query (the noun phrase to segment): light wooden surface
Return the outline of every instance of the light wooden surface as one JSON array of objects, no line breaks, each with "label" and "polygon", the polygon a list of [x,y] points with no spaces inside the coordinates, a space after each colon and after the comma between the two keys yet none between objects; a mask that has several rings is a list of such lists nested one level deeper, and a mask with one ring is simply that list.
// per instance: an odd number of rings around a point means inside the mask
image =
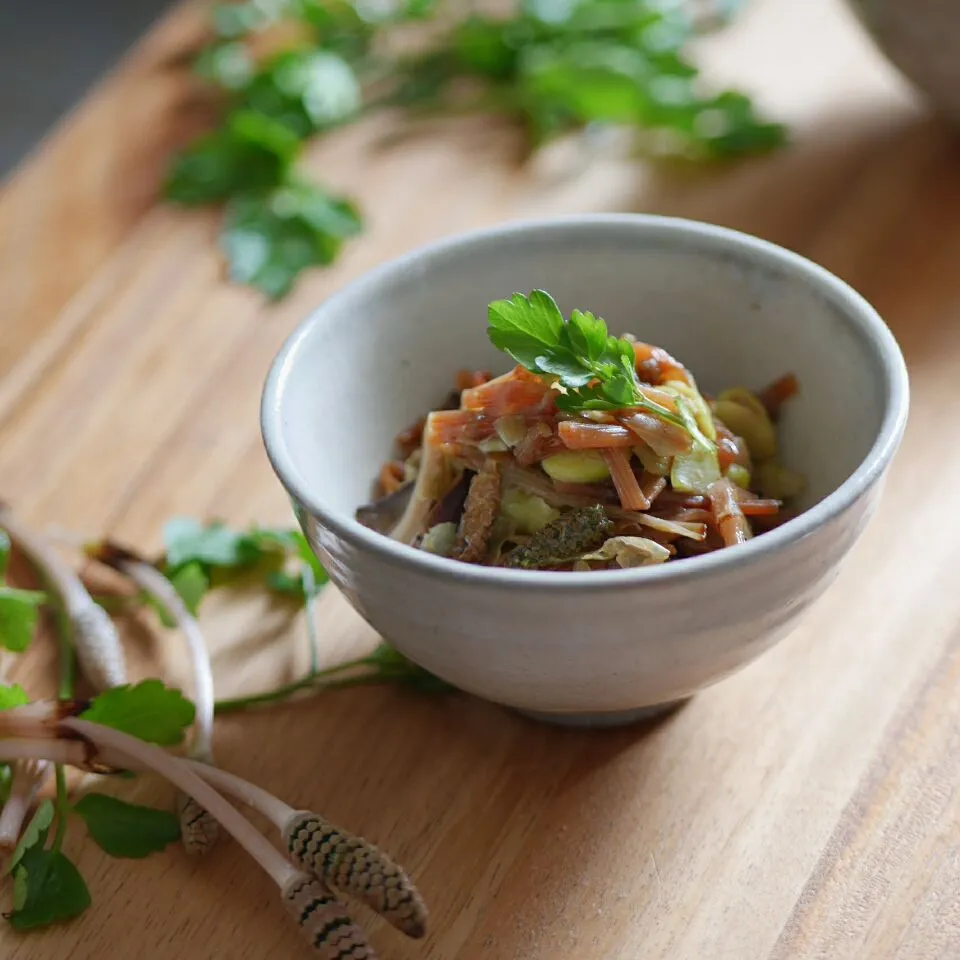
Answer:
[{"label": "light wooden surface", "polygon": [[[216,747],[221,763],[382,843],[410,867],[433,911],[428,939],[412,944],[379,923],[369,925],[381,955],[396,960],[881,960],[960,958],[960,603],[955,581],[960,558],[952,495],[960,470],[954,439],[960,408],[960,144],[918,107],[836,0],[755,0],[741,22],[703,51],[712,72],[754,88],[769,111],[792,124],[796,144],[780,154],[727,169],[663,172],[620,160],[598,159],[578,172],[576,159],[557,153],[519,170],[510,133],[470,123],[386,152],[373,149],[383,121],[345,132],[316,149],[310,160],[327,181],[362,198],[372,226],[334,271],[315,273],[278,309],[221,282],[210,216],[155,208],[150,203],[164,151],[196,121],[177,112],[184,88],[159,65],[197,30],[197,11],[177,10],[48,140],[0,192],[0,493],[37,526],[115,534],[152,548],[171,514],[218,514],[238,523],[288,521],[288,507],[260,449],[256,409],[262,377],[281,340],[314,303],[369,266],[431,238],[512,217],[583,210],[647,210],[692,216],[742,228],[799,250],[838,272],[874,302],[899,336],[913,377],[913,417],[881,511],[835,586],[788,641],[654,728],[578,734],[540,727],[467,697],[430,699],[389,689],[348,691],[219,723]],[[0,954],[8,960],[91,960],[102,956],[246,960],[307,956],[265,876],[231,845],[198,864],[175,851],[140,862],[109,861],[84,839],[78,825],[68,843],[92,889],[94,907],[74,925],[21,939],[0,926]],[[248,607],[229,615],[210,607],[220,692],[257,689],[304,669],[301,637],[277,631],[277,613]],[[322,632],[332,660],[373,637],[332,591],[323,601]],[[176,635],[162,645],[140,630],[129,638],[138,671],[181,677]],[[49,641],[41,638],[18,675],[38,693],[51,687]],[[137,783],[139,796],[169,798],[165,787]]]}]

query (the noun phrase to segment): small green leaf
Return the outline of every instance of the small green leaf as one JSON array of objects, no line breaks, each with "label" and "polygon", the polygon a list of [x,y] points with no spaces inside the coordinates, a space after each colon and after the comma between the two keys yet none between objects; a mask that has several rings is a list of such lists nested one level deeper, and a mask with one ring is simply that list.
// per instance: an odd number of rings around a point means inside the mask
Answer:
[{"label": "small green leaf", "polygon": [[196,615],[201,601],[209,588],[209,579],[200,564],[195,561],[186,564],[173,575],[171,582],[190,613]]},{"label": "small green leaf", "polygon": [[24,705],[29,703],[29,698],[25,690],[18,684],[11,685],[0,685],[0,711],[5,710]]},{"label": "small green leaf", "polygon": [[178,690],[166,687],[159,679],[148,679],[134,686],[126,685],[112,688],[98,695],[87,710],[81,715],[82,719],[116,729],[149,742],[170,746],[181,743],[185,729],[194,722],[195,706]]},{"label": "small green leaf", "polygon": [[348,119],[358,111],[361,103],[360,87],[352,68],[341,56],[331,51],[307,49],[283,52],[272,59],[252,79],[244,92],[244,106],[283,124],[301,138],[336,125]]},{"label": "small green leaf", "polygon": [[119,858],[141,858],[160,851],[180,837],[180,829],[177,817],[170,812],[128,803],[102,793],[89,793],[82,797],[72,808],[83,819],[92,838],[108,855]]},{"label": "small green leaf", "polygon": [[38,607],[46,599],[45,594],[36,591],[22,590],[6,586],[0,584],[0,646],[16,653],[24,652],[30,645],[36,628],[38,616]]},{"label": "small green leaf", "polygon": [[244,535],[231,530],[221,523],[216,522],[205,525],[192,518],[174,518],[165,525],[163,536],[166,549],[166,564],[169,570],[176,570],[190,563],[214,566],[237,566],[246,562],[248,557],[244,550]]},{"label": "small green leaf", "polygon": [[303,563],[311,568],[313,575],[315,587],[319,588],[328,582],[329,576],[304,535],[301,531],[295,530],[290,533],[296,545],[296,551],[298,556]]},{"label": "small green leaf", "polygon": [[55,809],[53,802],[46,798],[40,803],[31,819],[23,831],[15,849],[7,865],[7,872],[14,868],[22,859],[27,850],[38,845],[42,847],[45,842],[49,829],[54,819]]},{"label": "small green leaf", "polygon": [[566,326],[565,330],[572,349],[591,360],[598,361],[603,357],[607,347],[609,338],[605,322],[589,312],[574,310],[571,314],[569,322]]},{"label": "small green leaf", "polygon": [[268,189],[284,181],[300,148],[300,138],[285,125],[271,118],[253,111],[241,110],[230,115],[224,128],[202,137],[173,159],[164,187],[164,195],[168,200],[185,205],[202,204],[225,199],[240,192]]},{"label": "small green leaf", "polygon": [[85,882],[71,861],[62,852],[54,852],[35,846],[27,850],[14,873],[14,910],[7,919],[16,930],[26,930],[49,926],[56,922],[71,919],[81,914],[90,906],[91,898]]},{"label": "small green leaf", "polygon": [[564,320],[556,303],[545,291],[535,290],[527,297],[518,292],[508,299],[493,301],[488,308],[488,333],[493,344],[513,357],[516,361],[529,369],[537,370],[538,362],[547,351],[553,351],[559,343]]},{"label": "small green leaf", "polygon": [[14,910],[21,910],[26,903],[28,891],[27,872],[23,867],[17,866],[14,871],[13,878],[13,886],[12,901]]},{"label": "small green leaf", "polygon": [[344,240],[361,231],[361,221],[355,208],[348,201],[330,196],[318,188],[305,184],[292,184],[263,195],[238,197],[228,205],[220,237],[220,245],[228,261],[230,278],[236,282],[255,286],[271,299],[278,299],[288,293],[300,272],[312,266],[329,264],[334,260]]},{"label": "small green leaf", "polygon": [[12,771],[9,763],[0,763],[0,809],[8,801],[12,777]]}]

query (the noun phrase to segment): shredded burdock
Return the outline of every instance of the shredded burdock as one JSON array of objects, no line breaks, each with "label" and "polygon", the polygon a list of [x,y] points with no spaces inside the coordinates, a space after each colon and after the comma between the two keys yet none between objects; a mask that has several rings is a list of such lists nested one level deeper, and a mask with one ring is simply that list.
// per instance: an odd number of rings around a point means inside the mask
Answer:
[{"label": "shredded burdock", "polygon": [[488,459],[471,481],[465,501],[457,540],[452,555],[456,559],[472,563],[482,563],[486,556],[491,535],[499,513],[501,498],[501,480],[499,463],[493,459]]},{"label": "shredded burdock", "polygon": [[713,397],[701,392],[691,371],[664,349],[628,336],[611,337],[602,318],[576,309],[566,319],[548,293],[538,290],[489,304],[488,335],[493,344],[514,360],[517,366],[497,378],[484,371],[456,373],[453,391],[439,406],[398,434],[395,453],[378,472],[375,501],[356,511],[359,522],[417,549],[463,562],[523,570],[604,570],[664,563],[741,544],[776,527],[793,515],[788,502],[802,492],[804,480],[781,462],[777,429],[789,400],[800,391],[791,373],[758,390],[732,386]]}]

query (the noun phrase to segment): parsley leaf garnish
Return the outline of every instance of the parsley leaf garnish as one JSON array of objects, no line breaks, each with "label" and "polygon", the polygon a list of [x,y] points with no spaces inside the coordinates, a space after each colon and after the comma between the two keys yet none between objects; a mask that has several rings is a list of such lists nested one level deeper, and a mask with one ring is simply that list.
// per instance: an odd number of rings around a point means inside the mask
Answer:
[{"label": "parsley leaf garnish", "polygon": [[508,299],[491,302],[488,309],[488,336],[492,343],[529,371],[556,381],[564,390],[556,399],[557,407],[567,412],[590,410],[609,410],[637,407],[645,409],[674,424],[684,426],[682,418],[642,395],[635,371],[635,356],[632,344],[627,340],[609,335],[605,321],[591,313],[574,310],[566,321],[554,301],[546,291],[535,290],[528,296],[518,293]]},{"label": "parsley leaf garnish", "polygon": [[194,722],[195,706],[178,690],[166,687],[159,679],[147,679],[138,684],[114,687],[98,695],[82,715],[82,719],[122,731],[145,741],[167,746],[178,745],[182,740],[185,729]]},{"label": "parsley leaf garnish", "polygon": [[105,794],[94,792],[85,795],[73,805],[73,810],[84,820],[91,837],[108,855],[119,858],[143,858],[152,853],[159,852],[179,838],[180,830],[178,818],[170,812],[126,802]]}]

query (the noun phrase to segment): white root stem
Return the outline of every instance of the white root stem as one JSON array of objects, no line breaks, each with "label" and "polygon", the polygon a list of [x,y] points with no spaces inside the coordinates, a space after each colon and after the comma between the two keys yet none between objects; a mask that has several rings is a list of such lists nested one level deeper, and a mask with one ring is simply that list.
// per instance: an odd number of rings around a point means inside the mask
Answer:
[{"label": "white root stem", "polygon": [[[139,587],[153,596],[164,606],[182,634],[187,645],[194,681],[194,701],[196,712],[191,750],[191,756],[209,763],[212,759],[212,734],[214,719],[214,683],[208,650],[198,622],[190,613],[169,579],[149,563],[117,550],[116,561],[105,555],[104,559],[134,581]],[[111,550],[108,544],[106,554]]]},{"label": "white root stem", "polygon": [[111,618],[92,598],[78,576],[43,539],[34,534],[21,523],[6,506],[0,505],[0,527],[6,530],[19,549],[25,554],[59,598],[65,614],[70,622],[79,665],[87,678],[98,691],[126,683],[126,666],[119,636]]},{"label": "white root stem", "polygon": [[213,816],[228,833],[259,863],[279,887],[283,887],[297,871],[267,839],[222,796],[180,759],[171,756],[158,747],[116,730],[76,718],[69,718],[60,722],[60,727],[78,733],[99,748],[105,748],[110,752],[102,758],[120,759],[130,765],[146,767],[161,775],[193,799]]},{"label": "white root stem", "polygon": [[[106,543],[95,554],[98,559],[117,569],[160,602],[179,629],[186,643],[192,668],[194,701],[196,712],[189,752],[191,757],[208,764],[212,763],[212,737],[214,718],[214,682],[208,649],[198,622],[186,607],[170,580],[155,567],[124,548]],[[180,793],[177,799],[177,810],[184,848],[191,854],[203,855],[215,845],[219,833],[217,821],[211,816],[191,797]]]},{"label": "white root stem", "polygon": [[13,773],[10,794],[0,813],[0,858],[6,857],[14,850],[21,834],[25,820],[38,793],[49,775],[51,765],[47,760],[30,760],[17,761],[13,766]]},{"label": "white root stem", "polygon": [[86,765],[87,757],[84,745],[78,741],[48,739],[45,731],[37,736],[38,731],[34,731],[34,737],[5,737],[0,740],[0,762],[12,762],[35,759],[44,760],[51,763],[82,767]]},{"label": "white root stem", "polygon": [[236,799],[260,813],[281,831],[296,810],[265,790],[235,775],[215,767],[209,766],[198,761],[188,760],[187,765],[200,777]]}]

